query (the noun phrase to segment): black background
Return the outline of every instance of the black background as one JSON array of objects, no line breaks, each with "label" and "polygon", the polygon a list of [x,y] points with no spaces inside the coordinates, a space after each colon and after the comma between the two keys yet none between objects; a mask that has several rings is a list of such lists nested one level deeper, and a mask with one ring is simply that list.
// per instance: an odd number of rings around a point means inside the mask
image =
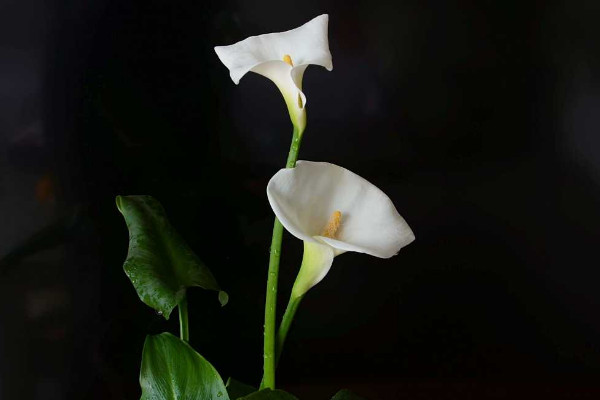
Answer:
[{"label": "black background", "polygon": [[[564,2],[490,1],[467,2],[215,1],[1,1],[0,6],[0,256],[5,257],[0,270],[0,398],[7,399],[127,399],[139,397],[138,374],[144,335],[168,330],[177,334],[176,317],[167,322],[139,301],[121,266],[127,251],[127,229],[113,202],[117,194],[152,194],[163,203],[173,224],[212,270],[232,300],[221,310],[214,294],[198,289],[189,292],[192,345],[228,377],[256,384],[261,377],[264,288],[273,215],[264,194],[267,181],[284,164],[292,131],[284,104],[273,83],[252,73],[235,86],[212,49],[257,34],[291,29],[326,11],[330,16],[329,34],[334,70],[311,66],[303,79],[308,102],[308,126],[299,158],[340,164],[371,181],[387,193],[415,232],[417,240],[388,261],[350,252],[337,258],[327,278],[308,294],[299,311],[278,372],[278,384],[305,399],[327,399],[337,388],[348,387],[370,399],[413,398],[497,398],[589,396],[600,393],[599,333],[600,129],[600,3],[594,1]],[[280,312],[285,303],[301,258],[301,243],[286,233],[281,267]]]}]

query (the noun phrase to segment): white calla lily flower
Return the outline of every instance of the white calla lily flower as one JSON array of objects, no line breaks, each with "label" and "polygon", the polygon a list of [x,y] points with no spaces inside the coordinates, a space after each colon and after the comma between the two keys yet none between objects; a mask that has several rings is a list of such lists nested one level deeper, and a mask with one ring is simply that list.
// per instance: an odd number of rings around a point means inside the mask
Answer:
[{"label": "white calla lily flower", "polygon": [[363,178],[344,168],[333,164],[321,162],[298,161],[296,168],[290,169],[282,169],[273,176],[267,187],[268,200],[276,216],[291,234],[304,241],[304,256],[300,270],[292,291],[292,297],[300,297],[325,277],[333,262],[334,257],[348,251],[364,253],[381,258],[389,258],[397,254],[399,250],[413,241],[415,236],[388,196],[375,186]]},{"label": "white calla lily flower", "polygon": [[250,71],[263,75],[275,83],[283,95],[293,123],[302,133],[306,124],[306,116],[305,107],[307,102],[306,97],[302,91],[302,79],[305,71],[309,64],[321,65],[331,72],[333,65],[328,43],[328,14],[323,14],[297,28],[285,32],[265,34],[247,38],[232,45],[214,47],[219,58],[230,71],[230,76],[234,83],[238,84],[241,78]]}]

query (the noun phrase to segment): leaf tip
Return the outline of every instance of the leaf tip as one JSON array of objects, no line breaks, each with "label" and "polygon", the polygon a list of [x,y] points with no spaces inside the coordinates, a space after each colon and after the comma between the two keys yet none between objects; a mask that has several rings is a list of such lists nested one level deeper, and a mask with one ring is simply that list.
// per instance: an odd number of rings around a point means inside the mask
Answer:
[{"label": "leaf tip", "polygon": [[116,205],[119,211],[122,212],[123,212],[122,207],[123,197],[121,195],[117,195],[115,199]]},{"label": "leaf tip", "polygon": [[223,307],[228,303],[229,299],[229,298],[228,294],[224,291],[219,291],[218,295],[218,299],[222,307]]},{"label": "leaf tip", "polygon": [[166,320],[168,321],[171,313],[171,311],[167,309],[160,309],[156,308],[156,314],[162,317]]}]

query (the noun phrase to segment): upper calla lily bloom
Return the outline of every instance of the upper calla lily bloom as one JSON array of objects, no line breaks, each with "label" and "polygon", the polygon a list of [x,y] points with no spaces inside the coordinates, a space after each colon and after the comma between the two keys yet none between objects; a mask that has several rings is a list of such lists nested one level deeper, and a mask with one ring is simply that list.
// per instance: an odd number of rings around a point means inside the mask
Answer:
[{"label": "upper calla lily bloom", "polygon": [[265,34],[247,38],[230,46],[216,46],[215,50],[219,58],[230,71],[230,75],[235,84],[249,71],[263,75],[273,81],[282,93],[287,105],[293,123],[302,133],[306,124],[306,118],[305,107],[307,102],[306,97],[302,91],[302,79],[305,71],[309,64],[321,65],[331,72],[333,65],[328,43],[328,15],[323,14],[297,28],[285,32]]},{"label": "upper calla lily bloom", "polygon": [[270,204],[274,212],[283,225],[291,234],[304,241],[304,256],[300,270],[292,291],[292,297],[299,298],[326,276],[332,264],[334,257],[347,251],[351,251],[369,254],[381,258],[388,258],[397,254],[400,249],[413,241],[415,237],[411,229],[390,200],[381,190],[361,177],[346,169],[333,164],[320,162],[298,161],[295,169],[282,169],[273,176],[267,187],[267,193]]}]

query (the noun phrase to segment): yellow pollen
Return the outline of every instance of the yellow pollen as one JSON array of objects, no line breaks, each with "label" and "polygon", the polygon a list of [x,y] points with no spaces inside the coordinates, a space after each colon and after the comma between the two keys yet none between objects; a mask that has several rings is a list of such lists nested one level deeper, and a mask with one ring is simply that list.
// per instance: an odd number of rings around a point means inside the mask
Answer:
[{"label": "yellow pollen", "polygon": [[322,236],[334,239],[336,238],[336,234],[339,229],[341,222],[342,213],[339,211],[334,211],[331,216],[329,220],[322,232]]},{"label": "yellow pollen", "polygon": [[304,107],[303,106],[302,99],[300,95],[301,94],[298,94],[298,98],[297,100],[299,109],[300,108]]},{"label": "yellow pollen", "polygon": [[286,54],[283,57],[283,61],[289,65],[293,67],[293,63],[290,55]]}]

